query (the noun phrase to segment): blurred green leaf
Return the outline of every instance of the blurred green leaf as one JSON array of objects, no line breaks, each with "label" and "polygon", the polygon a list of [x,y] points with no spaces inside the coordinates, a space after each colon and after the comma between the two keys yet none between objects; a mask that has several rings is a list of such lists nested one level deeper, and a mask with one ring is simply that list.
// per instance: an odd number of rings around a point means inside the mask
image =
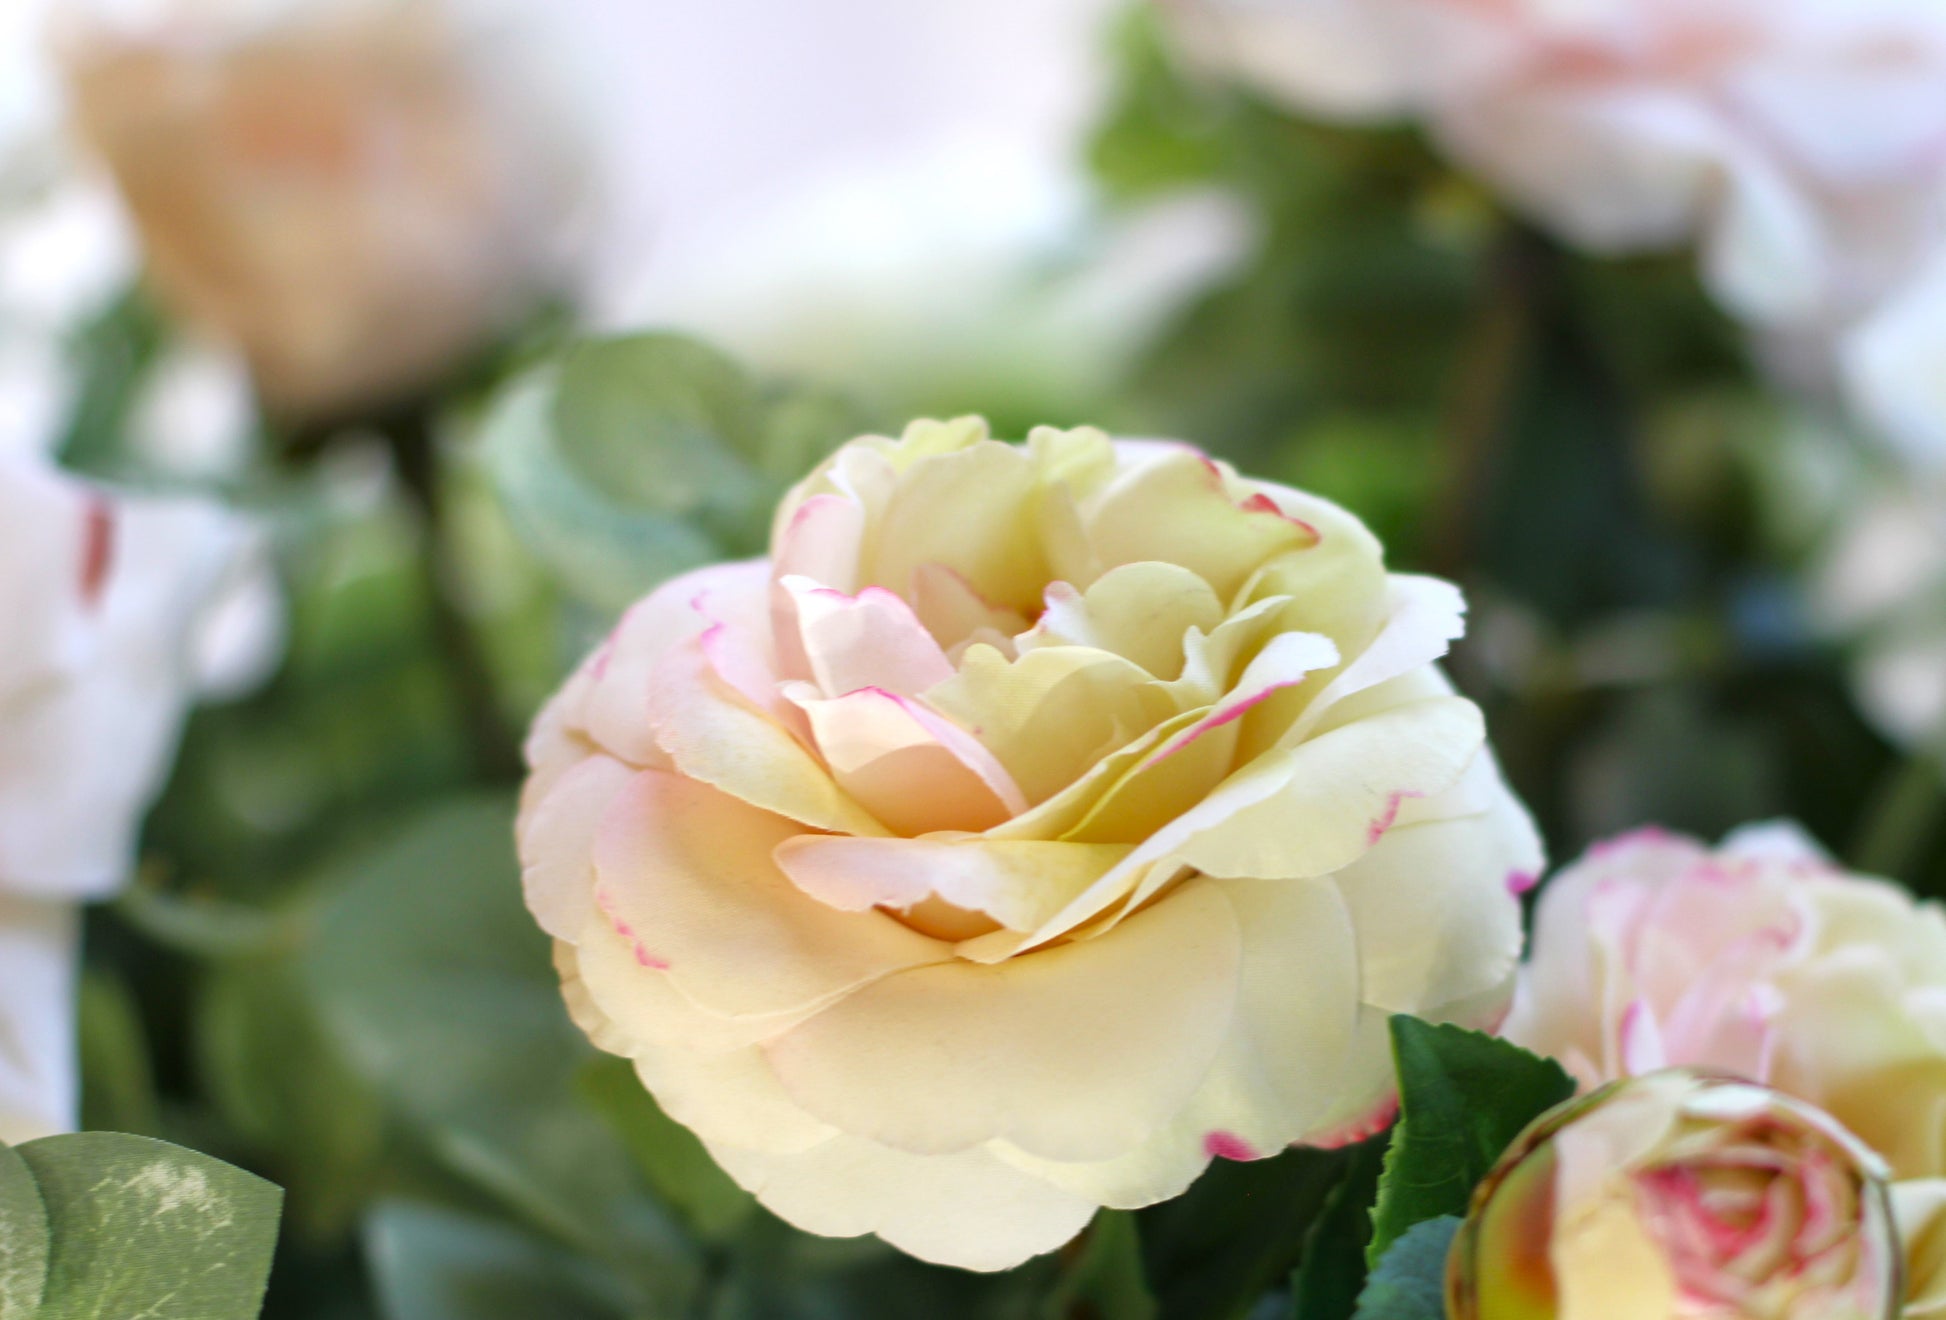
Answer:
[{"label": "blurred green leaf", "polygon": [[771,511],[786,487],[860,426],[857,412],[836,395],[812,390],[764,391],[725,355],[679,335],[654,333],[584,340],[505,390],[486,426],[483,441],[494,484],[516,531],[571,592],[611,610],[623,608],[663,579],[706,563],[758,553],[767,542]]},{"label": "blurred green leaf", "polygon": [[298,916],[207,897],[193,898],[167,891],[148,882],[132,884],[115,902],[116,914],[144,935],[169,949],[200,959],[231,958],[296,946]]},{"label": "blurred green leaf", "polygon": [[624,1270],[651,1300],[681,1297],[695,1284],[695,1265],[680,1234],[638,1185],[628,1150],[576,1093],[575,1078],[594,1052],[567,1020],[545,937],[525,911],[512,840],[513,801],[492,795],[463,799],[424,811],[390,841],[343,860],[327,880],[315,935],[301,962],[305,982],[347,1056],[448,1167],[554,1238]]},{"label": "blurred green leaf", "polygon": [[[253,1320],[260,1308],[275,1242],[282,1194],[275,1186],[207,1156],[148,1138],[116,1133],[85,1133],[28,1142],[13,1152],[29,1171],[43,1209],[48,1246],[44,1296],[35,1320]],[[24,1277],[42,1228],[11,1159],[0,1164],[0,1243],[11,1243],[17,1234],[28,1245],[17,1261],[12,1246],[6,1247],[7,1279]],[[29,1283],[16,1294],[24,1299],[33,1294]]]},{"label": "blurred green leaf", "polygon": [[682,1214],[704,1238],[720,1240],[731,1235],[747,1223],[757,1203],[717,1166],[699,1140],[686,1128],[664,1114],[625,1059],[606,1057],[591,1061],[578,1076],[578,1090],[621,1137],[654,1190]]},{"label": "blurred green leaf", "polygon": [[326,1034],[291,962],[280,958],[234,962],[211,969],[200,993],[194,1042],[199,1073],[216,1108],[258,1151],[288,1189],[288,1216],[293,1228],[311,1240],[327,1240],[347,1231],[377,1181],[385,1134],[384,1112],[372,1088],[352,1071],[333,1038]]},{"label": "blurred green leaf", "polygon": [[82,977],[79,995],[79,1034],[84,1128],[156,1136],[163,1133],[150,1061],[149,1044],[133,997],[123,977],[102,967],[89,967]]},{"label": "blurred green leaf", "polygon": [[1402,1014],[1391,1018],[1394,1057],[1400,1084],[1400,1115],[1382,1175],[1367,1258],[1374,1266],[1413,1225],[1444,1215],[1465,1215],[1473,1190],[1514,1138],[1536,1117],[1573,1096],[1576,1085],[1555,1061],[1539,1057],[1502,1040],[1449,1025],[1433,1025]]},{"label": "blurred green leaf", "polygon": [[1065,1271],[1058,1286],[1048,1295],[1041,1309],[1043,1320],[1066,1320],[1078,1312],[1099,1320],[1154,1320],[1160,1311],[1143,1274],[1139,1228],[1131,1212],[1105,1210],[1098,1212],[1089,1229],[1079,1257]]},{"label": "blurred green leaf", "polygon": [[1355,1320],[1446,1320],[1445,1289],[1446,1261],[1462,1220],[1450,1215],[1422,1221],[1411,1228],[1385,1252],[1359,1299]]},{"label": "blurred green leaf", "polygon": [[380,1314],[387,1320],[622,1320],[628,1315],[626,1299],[614,1297],[599,1273],[557,1248],[501,1223],[422,1204],[393,1201],[377,1205],[365,1221],[364,1240]]},{"label": "blurred green leaf", "polygon": [[1292,1320],[1351,1320],[1367,1275],[1365,1253],[1372,1234],[1372,1213],[1389,1140],[1389,1134],[1371,1139],[1356,1148],[1345,1174],[1307,1235],[1300,1265],[1292,1279]]}]

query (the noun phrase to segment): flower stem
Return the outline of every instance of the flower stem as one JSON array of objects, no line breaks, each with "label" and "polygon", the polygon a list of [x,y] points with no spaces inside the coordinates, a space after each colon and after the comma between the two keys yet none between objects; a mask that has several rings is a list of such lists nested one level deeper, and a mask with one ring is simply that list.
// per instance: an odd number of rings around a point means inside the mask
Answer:
[{"label": "flower stem", "polygon": [[1480,291],[1457,357],[1452,394],[1441,422],[1441,446],[1449,475],[1429,539],[1429,562],[1435,573],[1461,579],[1475,552],[1480,519],[1486,514],[1496,472],[1496,458],[1541,316],[1555,254],[1545,239],[1516,222],[1507,222],[1485,256]]},{"label": "flower stem", "polygon": [[501,711],[491,665],[455,592],[459,568],[453,561],[447,528],[437,444],[430,407],[420,406],[402,410],[385,419],[380,428],[391,451],[400,480],[418,516],[422,541],[418,557],[434,643],[450,682],[464,738],[476,773],[484,780],[505,781],[519,777],[522,764],[519,744]]}]

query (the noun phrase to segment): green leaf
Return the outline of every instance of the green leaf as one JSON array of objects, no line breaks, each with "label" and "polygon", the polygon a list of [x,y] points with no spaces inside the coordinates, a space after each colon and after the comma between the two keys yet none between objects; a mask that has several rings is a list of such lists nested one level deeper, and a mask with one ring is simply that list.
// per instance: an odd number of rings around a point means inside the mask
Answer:
[{"label": "green leaf", "polygon": [[1287,1279],[1298,1260],[1309,1228],[1343,1178],[1352,1158],[1351,1152],[1295,1148],[1270,1159],[1250,1162],[1217,1161],[1182,1197],[1138,1212],[1145,1273],[1158,1300],[1163,1320],[1229,1320],[1249,1314],[1266,1291]]},{"label": "green leaf", "polygon": [[495,489],[517,534],[574,595],[610,610],[622,608],[668,576],[714,561],[758,553],[767,542],[771,512],[784,491],[841,442],[865,429],[858,410],[841,396],[811,389],[764,391],[724,354],[681,336],[660,333],[590,339],[574,345],[558,361],[528,373],[505,391],[486,424],[483,445]]},{"label": "green leaf", "polygon": [[1104,1320],[1155,1320],[1160,1310],[1143,1274],[1139,1230],[1133,1214],[1123,1211],[1103,1210],[1095,1216],[1079,1258],[1069,1267],[1054,1290],[1047,1296],[1040,1311],[1045,1320],[1064,1320],[1078,1313]]},{"label": "green leaf", "polygon": [[504,1224],[426,1205],[395,1201],[379,1204],[365,1220],[364,1240],[377,1303],[384,1320],[531,1320],[542,1315],[552,1320],[621,1320],[628,1307],[585,1262]]},{"label": "green leaf", "polygon": [[390,841],[353,853],[332,870],[301,973],[339,1047],[444,1166],[558,1241],[613,1264],[641,1286],[644,1307],[673,1305],[695,1284],[696,1264],[677,1226],[642,1189],[628,1150],[576,1093],[575,1078],[595,1052],[567,1019],[547,939],[525,910],[511,832],[513,802],[497,794],[462,799],[424,811]]},{"label": "green leaf", "polygon": [[1445,1320],[1445,1264],[1462,1219],[1448,1214],[1416,1224],[1393,1244],[1378,1264],[1359,1299],[1355,1320]]},{"label": "green leaf", "polygon": [[87,1129],[160,1135],[163,1129],[158,1111],[147,1037],[131,990],[117,973],[91,966],[82,977],[79,994],[79,1040],[82,1082],[82,1126]]},{"label": "green leaf", "polygon": [[721,1240],[731,1236],[748,1221],[756,1202],[716,1165],[698,1139],[686,1128],[664,1114],[625,1059],[603,1058],[592,1061],[579,1073],[578,1089],[621,1137],[651,1185],[665,1202],[678,1209],[705,1239]]},{"label": "green leaf", "polygon": [[288,1217],[293,1229],[311,1243],[332,1240],[349,1230],[379,1175],[385,1135],[384,1109],[372,1088],[352,1070],[289,961],[252,959],[228,963],[211,970],[199,999],[194,1041],[199,1074],[222,1116],[260,1151],[265,1162],[288,1189]]},{"label": "green leaf", "polygon": [[45,1204],[50,1240],[45,1298],[36,1320],[251,1320],[260,1310],[276,1240],[282,1192],[271,1184],[210,1157],[149,1138],[110,1133],[86,1133],[32,1141],[17,1148]]},{"label": "green leaf", "polygon": [[50,1229],[47,1209],[28,1164],[12,1149],[0,1144],[0,1320],[35,1320],[40,1312],[47,1279],[50,1251]]},{"label": "green leaf", "polygon": [[1367,1277],[1365,1253],[1372,1231],[1372,1211],[1389,1142],[1389,1135],[1373,1138],[1357,1147],[1345,1175],[1314,1224],[1306,1240],[1300,1265],[1292,1279],[1292,1320],[1350,1320]]},{"label": "green leaf", "polygon": [[516,534],[570,592],[606,610],[621,610],[662,580],[722,557],[716,544],[706,532],[666,513],[637,509],[619,501],[567,463],[558,451],[552,414],[556,383],[554,370],[545,368],[513,385],[499,400],[485,426],[482,443],[493,484]]},{"label": "green leaf", "polygon": [[1391,1018],[1393,1049],[1400,1084],[1401,1108],[1373,1216],[1374,1229],[1367,1257],[1374,1264],[1414,1224],[1444,1215],[1465,1215],[1472,1191],[1511,1142],[1534,1118],[1573,1096],[1576,1085],[1558,1065],[1498,1039],[1449,1025],[1432,1025],[1402,1014]]}]

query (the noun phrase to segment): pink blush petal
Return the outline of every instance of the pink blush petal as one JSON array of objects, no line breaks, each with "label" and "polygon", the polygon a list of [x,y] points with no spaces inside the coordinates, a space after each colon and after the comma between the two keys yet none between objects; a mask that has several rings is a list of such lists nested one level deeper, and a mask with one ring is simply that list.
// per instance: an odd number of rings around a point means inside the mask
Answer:
[{"label": "pink blush petal", "polygon": [[619,915],[613,896],[604,886],[597,886],[595,897],[597,906],[616,934],[628,944],[638,965],[650,970],[667,971],[671,963],[650,953],[631,925]]},{"label": "pink blush petal", "polygon": [[919,703],[878,688],[866,688],[834,699],[791,693],[809,717],[818,750],[839,786],[894,832],[911,836],[942,830],[983,831],[1026,809],[1024,796],[998,761],[973,738]]},{"label": "pink blush petal", "polygon": [[1369,825],[1367,833],[1367,843],[1374,846],[1390,831],[1397,820],[1405,800],[1425,797],[1423,792],[1411,790],[1396,790],[1388,794],[1385,807]]},{"label": "pink blush petal", "polygon": [[865,688],[880,688],[901,696],[914,696],[952,677],[955,670],[938,643],[906,601],[882,588],[870,587],[852,596],[802,577],[780,577],[781,587],[792,597],[800,644],[813,680],[827,697],[838,697]]},{"label": "pink blush petal", "polygon": [[1540,877],[1535,871],[1516,870],[1508,873],[1505,882],[1506,889],[1512,895],[1518,897],[1533,891],[1538,885]]},{"label": "pink blush petal", "polygon": [[1206,1134],[1203,1145],[1205,1153],[1210,1157],[1242,1162],[1256,1161],[1265,1157],[1244,1139],[1229,1131],[1217,1130]]}]

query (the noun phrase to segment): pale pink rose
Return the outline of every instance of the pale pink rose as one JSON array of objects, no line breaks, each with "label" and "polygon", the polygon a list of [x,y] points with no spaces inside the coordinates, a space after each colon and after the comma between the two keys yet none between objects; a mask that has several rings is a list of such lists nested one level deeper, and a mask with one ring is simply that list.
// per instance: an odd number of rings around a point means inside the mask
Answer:
[{"label": "pale pink rose", "polygon": [[1824,331],[1863,312],[1917,268],[1938,232],[1946,167],[1946,9],[1927,0],[1164,0],[1178,15],[1192,50],[1307,112],[1357,118],[1423,117],[1441,144],[1535,219],[1569,241],[1603,252],[1653,250],[1697,242],[1710,283],[1729,309],[1766,327]]},{"label": "pale pink rose", "polygon": [[[1823,1109],[1884,1157],[1900,1184],[1896,1201],[1915,1236],[1946,1210],[1937,1191],[1946,1177],[1946,914],[1890,884],[1842,873],[1789,827],[1741,831],[1715,851],[1691,840],[1649,831],[1597,846],[1548,885],[1539,903],[1530,958],[1504,1031],[1511,1040],[1559,1059],[1585,1088],[1674,1066],[1729,1072],[1771,1085]],[[1936,1259],[1911,1261],[1911,1315],[1946,1309],[1946,1268]]]},{"label": "pale pink rose", "polygon": [[169,767],[184,709],[213,680],[233,688],[262,666],[266,623],[274,631],[276,607],[253,564],[254,535],[237,519],[203,502],[126,497],[90,486],[32,459],[0,454],[0,615],[8,624],[0,655],[0,1141],[57,1130],[73,1122],[72,993],[76,902],[110,894],[130,873],[140,822]]},{"label": "pale pink rose", "polygon": [[1778,1091],[1737,1080],[1666,1071],[1622,1082],[1550,1112],[1521,1135],[1481,1185],[1449,1258],[1447,1315],[1456,1320],[1890,1320],[1900,1304],[1900,1254],[1881,1161],[1827,1114]]},{"label": "pale pink rose", "polygon": [[1394,1097],[1385,1021],[1395,1011],[1485,1025],[1502,1013],[1521,941],[1515,892],[1532,883],[1540,849],[1530,821],[1499,779],[1476,707],[1453,694],[1434,663],[1462,631],[1460,596],[1449,584],[1386,573],[1378,544],[1354,518],[1316,497],[1244,478],[1189,447],[1043,429],[1012,447],[969,418],[851,442],[791,494],[778,512],[769,559],[706,569],[671,582],[633,608],[537,720],[519,831],[528,905],[554,940],[571,1011],[598,1045],[628,1057],[666,1112],[695,1130],[727,1172],[783,1218],[825,1236],[878,1235],[916,1256],[971,1268],[1002,1269],[1072,1238],[1100,1206],[1139,1207],[1179,1194],[1215,1158],[1264,1158],[1291,1144],[1345,1142],[1385,1123]]},{"label": "pale pink rose", "polygon": [[138,22],[75,22],[63,34],[74,115],[81,133],[112,171],[139,234],[149,283],[168,308],[242,350],[266,404],[282,414],[336,417],[424,390],[532,307],[560,281],[566,214],[582,193],[576,151],[537,84],[437,2],[305,4],[263,14],[244,4],[201,5],[168,0]]}]

